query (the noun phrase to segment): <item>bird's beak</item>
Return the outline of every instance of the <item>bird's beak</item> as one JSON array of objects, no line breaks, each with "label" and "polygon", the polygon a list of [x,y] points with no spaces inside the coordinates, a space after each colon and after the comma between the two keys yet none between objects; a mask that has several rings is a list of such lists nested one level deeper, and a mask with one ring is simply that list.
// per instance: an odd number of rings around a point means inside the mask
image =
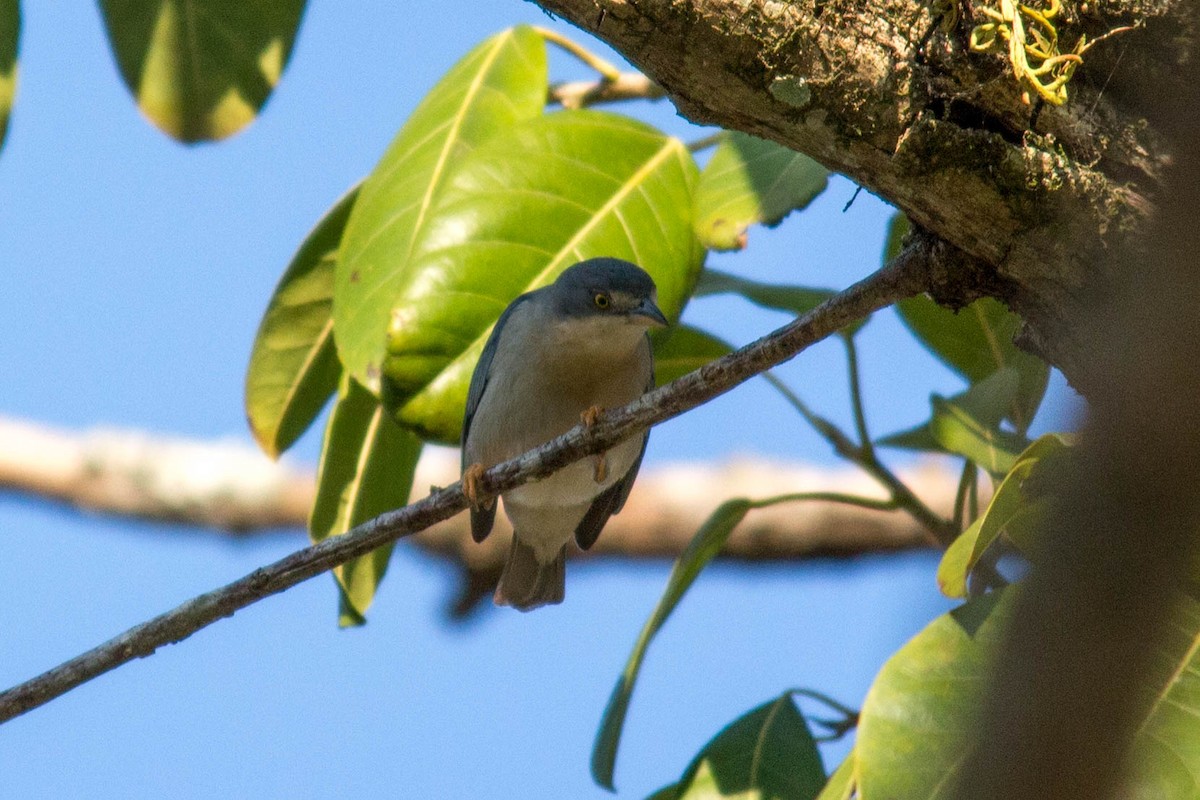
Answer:
[{"label": "bird's beak", "polygon": [[630,311],[630,317],[639,317],[649,321],[650,324],[655,327],[667,327],[669,323],[666,317],[652,299],[645,299],[636,307]]}]

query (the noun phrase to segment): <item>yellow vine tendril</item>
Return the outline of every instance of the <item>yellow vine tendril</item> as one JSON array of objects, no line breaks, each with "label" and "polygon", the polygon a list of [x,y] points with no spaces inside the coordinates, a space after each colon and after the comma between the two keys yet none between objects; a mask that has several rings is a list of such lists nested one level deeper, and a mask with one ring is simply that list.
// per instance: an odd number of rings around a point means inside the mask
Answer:
[{"label": "yellow vine tendril", "polygon": [[999,7],[979,9],[989,20],[973,28],[970,35],[970,48],[980,52],[1000,49],[1005,43],[1016,80],[1027,87],[1021,96],[1028,105],[1031,101],[1029,89],[1035,91],[1042,99],[1054,105],[1063,105],[1067,99],[1067,83],[1082,60],[1082,55],[1095,42],[1088,42],[1083,34],[1070,52],[1062,53],[1059,48],[1058,34],[1053,22],[1061,10],[1061,0],[1047,0],[1049,7],[1043,10],[1009,0],[999,0]]}]

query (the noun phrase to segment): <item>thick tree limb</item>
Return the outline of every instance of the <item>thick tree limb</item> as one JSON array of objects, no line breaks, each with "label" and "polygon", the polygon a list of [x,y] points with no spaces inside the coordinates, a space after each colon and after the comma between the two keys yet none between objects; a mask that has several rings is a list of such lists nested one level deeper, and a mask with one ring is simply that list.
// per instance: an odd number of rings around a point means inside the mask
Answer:
[{"label": "thick tree limb", "polygon": [[[68,507],[127,519],[205,527],[240,538],[284,528],[303,529],[316,491],[312,472],[271,460],[248,445],[232,442],[210,443],[149,435],[141,432],[103,429],[81,434],[0,416],[0,489],[62,504]],[[603,540],[576,557],[675,558],[698,527],[720,503],[732,498],[821,491],[881,498],[880,485],[864,473],[846,468],[834,470],[759,460],[739,460],[723,465],[687,464],[644,470],[624,511],[607,524]],[[828,555],[850,555],[931,546],[929,530],[904,512],[879,513],[840,503],[817,503],[800,512],[781,508],[765,509],[730,539],[722,557],[746,561],[789,560]],[[507,553],[508,521],[500,515],[494,536],[481,545],[471,541],[466,516],[455,516],[411,538],[413,545],[473,572],[498,573]],[[901,477],[941,518],[950,516],[957,476],[940,463],[929,462]],[[412,499],[425,498],[429,487],[449,485],[458,479],[459,451],[429,446],[417,469]]]},{"label": "thick tree limb", "polygon": [[537,0],[538,5],[608,42],[660,86],[688,119],[756,133],[805,153],[899,206],[917,223],[983,262],[985,271],[956,276],[940,299],[954,305],[961,286],[1005,300],[1027,320],[1022,342],[1057,365],[1085,392],[1094,382],[1084,373],[1088,296],[1109,297],[1122,269],[1138,271],[1138,260],[1123,258],[1144,248],[1146,219],[1154,199],[1162,195],[1161,172],[1176,142],[1145,120],[1150,89],[1178,83],[1177,65],[1195,51],[1196,13],[1184,0],[1128,0],[1064,5],[1065,13],[1056,19],[1059,38],[1068,49],[1085,33],[1090,42],[1122,26],[1137,26],[1092,47],[1067,87],[1072,99],[1063,106],[1025,102],[1005,54],[972,52],[967,40],[984,1],[931,3],[921,0],[680,0],[671,3],[630,0]]},{"label": "thick tree limb", "polygon": [[[648,427],[692,409],[764,371],[788,360],[805,348],[874,311],[928,288],[931,270],[944,269],[926,236],[912,236],[903,252],[887,266],[820,305],[810,313],[735,352],[718,359],[624,407],[606,413],[591,427],[578,426],[564,435],[521,456],[491,468],[483,476],[479,486],[485,494],[496,494],[535,478],[543,477],[585,456],[601,452]],[[460,485],[456,483],[404,508],[381,515],[342,535],[324,540],[139,625],[85,653],[0,694],[0,722],[11,719],[133,659],[150,655],[159,647],[179,641],[238,610],[400,538],[411,535],[453,515],[467,507]]]}]

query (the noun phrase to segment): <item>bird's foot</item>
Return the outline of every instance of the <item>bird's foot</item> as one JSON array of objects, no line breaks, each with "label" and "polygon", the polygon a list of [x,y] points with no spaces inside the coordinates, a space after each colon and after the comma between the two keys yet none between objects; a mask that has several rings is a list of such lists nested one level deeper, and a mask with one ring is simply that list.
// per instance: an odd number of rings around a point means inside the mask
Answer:
[{"label": "bird's foot", "polygon": [[604,409],[598,405],[593,405],[581,413],[580,418],[583,425],[587,428],[589,428],[596,424],[599,418],[603,413]]},{"label": "bird's foot", "polygon": [[485,471],[483,465],[477,462],[470,465],[462,472],[462,490],[471,507],[477,510],[491,508],[495,498],[480,499],[481,489],[479,484]]},{"label": "bird's foot", "polygon": [[594,481],[597,483],[603,483],[606,479],[608,474],[605,453],[600,453],[593,456],[594,468]]}]

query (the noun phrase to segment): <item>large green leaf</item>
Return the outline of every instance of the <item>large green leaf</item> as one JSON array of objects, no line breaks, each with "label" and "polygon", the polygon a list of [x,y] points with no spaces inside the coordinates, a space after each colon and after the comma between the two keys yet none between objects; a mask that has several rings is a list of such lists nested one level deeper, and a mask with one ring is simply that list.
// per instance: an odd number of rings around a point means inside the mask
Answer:
[{"label": "large green leaf", "polygon": [[612,790],[615,763],[620,737],[635,683],[648,646],[702,570],[723,547],[733,529],[742,521],[753,505],[747,499],[733,499],[719,506],[697,532],[673,566],[667,586],[652,615],[643,628],[623,671],[610,697],[594,744],[591,761],[592,776],[599,785]]},{"label": "large green leaf", "polygon": [[663,331],[655,331],[652,335],[656,384],[661,386],[701,367],[733,350],[732,346],[711,334],[687,325],[678,324]]},{"label": "large green leaf", "polygon": [[414,270],[413,257],[433,218],[435,202],[464,158],[488,139],[542,113],[547,92],[547,67],[544,41],[534,30],[520,25],[489,38],[461,59],[421,101],[365,182],[346,229],[335,279],[334,315],[337,345],[341,362],[354,378],[378,395],[388,326],[402,288],[417,279],[433,292],[438,292],[448,276],[440,274],[423,275]]},{"label": "large green leaf", "polygon": [[909,800],[946,797],[953,784],[952,773],[969,752],[979,703],[985,689],[990,656],[998,647],[1006,614],[1011,602],[996,610],[999,595],[987,595],[935,620],[886,661],[868,693],[861,711],[856,743],[857,781],[859,799],[902,798]]},{"label": "large green leaf", "polygon": [[[343,533],[358,524],[407,503],[416,464],[422,448],[421,441],[394,423],[373,395],[348,377],[343,377],[337,400],[326,429],[319,467],[317,496],[310,515],[309,530],[314,542]],[[387,567],[393,545],[388,545],[336,568],[334,574],[341,589],[341,624],[361,624]]]},{"label": "large green leaf", "polygon": [[698,754],[679,782],[676,796],[681,800],[716,800],[720,798],[737,798],[741,800],[813,800],[825,784],[825,772],[816,743],[803,717],[797,709],[788,692],[775,700],[756,707],[719,732]]},{"label": "large green leaf", "polygon": [[334,346],[331,314],[334,272],[340,238],[359,189],[355,186],[330,209],[304,240],[274,291],[255,338],[246,379],[245,401],[248,420],[259,445],[274,458],[300,438],[337,387],[340,368]]},{"label": "large green leaf", "polygon": [[304,0],[100,0],[107,32],[121,75],[146,116],[167,134],[186,142],[225,138],[253,120],[276,85],[288,61],[305,5]]},{"label": "large green leaf", "polygon": [[828,171],[810,158],[773,142],[739,132],[722,134],[720,144],[701,174],[695,197],[695,229],[702,243],[715,250],[736,250],[746,247],[746,230],[752,224],[777,225],[789,212],[806,207],[828,184]]},{"label": "large green leaf", "polygon": [[[1013,367],[1020,377],[1018,390],[1006,415],[1022,434],[1027,429],[1043,398],[1049,375],[1049,366],[1040,359],[1016,348],[1012,341],[1020,324],[1020,318],[995,299],[983,298],[956,312],[940,306],[926,295],[918,295],[898,302],[896,307],[901,319],[923,345],[947,365],[971,382],[980,380],[1002,368]],[[898,213],[892,220],[884,256],[885,262],[899,252],[900,242],[908,227],[908,220]]]},{"label": "large green leaf", "polygon": [[[1003,656],[1002,635],[1014,603],[1014,588],[998,594],[985,595],[935,620],[890,658],[878,674],[862,708],[855,750],[859,800],[948,798],[960,764],[971,749],[981,701],[987,690],[994,660]],[[1200,714],[1200,603],[1181,595],[1169,638],[1159,644],[1152,672],[1143,678],[1140,695],[1145,698],[1133,747],[1131,783],[1121,796],[1150,800],[1185,800],[1200,796],[1200,726],[1195,723]]]},{"label": "large green leaf", "polygon": [[435,440],[457,441],[470,376],[493,324],[506,306],[520,294],[552,282],[562,270],[581,260],[597,256],[624,258],[643,266],[657,282],[659,305],[670,318],[678,315],[694,284],[704,254],[691,231],[690,209],[696,166],[683,143],[635,120],[596,111],[566,111],[538,118],[484,144],[462,161],[430,214],[428,225],[409,262],[390,271],[389,288],[395,299],[389,332],[384,400],[403,423]]},{"label": "large green leaf", "polygon": [[16,92],[19,42],[21,23],[19,0],[0,0],[0,149],[3,146],[7,132],[10,113]]}]

